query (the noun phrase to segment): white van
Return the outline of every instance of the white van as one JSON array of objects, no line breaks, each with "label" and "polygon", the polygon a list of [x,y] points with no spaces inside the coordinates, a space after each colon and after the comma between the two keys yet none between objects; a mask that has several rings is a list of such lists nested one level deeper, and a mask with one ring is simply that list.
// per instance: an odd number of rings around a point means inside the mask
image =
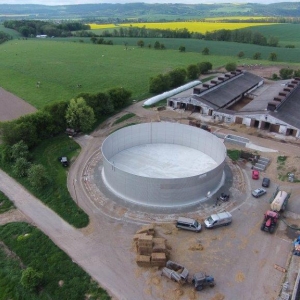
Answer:
[{"label": "white van", "polygon": [[179,217],[177,221],[176,226],[178,228],[184,229],[196,232],[200,232],[201,230],[201,224],[197,221],[193,219],[183,217]]},{"label": "white van", "polygon": [[229,212],[223,211],[225,212],[214,214],[213,214],[206,219],[205,219],[204,223],[206,228],[213,228],[219,226],[224,226],[229,225],[232,221],[232,216]]}]

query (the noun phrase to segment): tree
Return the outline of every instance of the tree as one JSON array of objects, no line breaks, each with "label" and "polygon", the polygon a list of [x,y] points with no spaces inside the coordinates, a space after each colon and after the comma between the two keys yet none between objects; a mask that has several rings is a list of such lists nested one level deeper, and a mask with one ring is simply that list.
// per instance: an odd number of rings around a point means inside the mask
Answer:
[{"label": "tree", "polygon": [[27,37],[29,36],[30,32],[30,28],[27,27],[27,26],[23,26],[19,28],[19,32],[20,32],[22,36]]},{"label": "tree", "polygon": [[178,69],[173,70],[168,73],[170,77],[170,87],[178,87],[183,84],[185,83],[185,81],[187,73],[185,69],[181,68],[176,68]]},{"label": "tree", "polygon": [[21,140],[23,140],[28,146],[29,149],[38,143],[38,138],[35,126],[31,123],[26,121],[23,120],[25,119],[16,119],[18,120],[8,122],[0,123],[0,128],[2,137],[2,141],[7,145],[13,146],[12,145],[17,143]]},{"label": "tree", "polygon": [[188,66],[187,69],[187,76],[188,78],[194,80],[192,79],[197,79],[199,76],[199,70],[197,65],[192,64]]},{"label": "tree", "polygon": [[294,70],[294,77],[300,77],[300,69],[296,70]]},{"label": "tree", "polygon": [[21,141],[20,141],[12,146],[11,149],[11,156],[12,160],[16,161],[19,158],[25,158],[23,159],[28,160],[29,158],[29,152],[28,147],[24,142],[22,139]]},{"label": "tree", "polygon": [[19,159],[18,157],[12,167],[12,170],[15,176],[20,177],[26,177],[28,173],[28,170],[30,166],[30,162],[28,162],[25,158],[21,157]]},{"label": "tree", "polygon": [[93,108],[95,115],[96,118],[98,119],[104,115],[111,114],[114,110],[114,106],[112,102],[112,101],[107,93],[100,92],[94,95],[93,95],[85,93],[80,94],[78,97],[82,97],[86,101],[87,105]]},{"label": "tree", "polygon": [[162,50],[166,49],[165,45],[162,43],[160,45],[160,49]]},{"label": "tree", "polygon": [[94,112],[92,108],[88,106],[83,98],[79,98],[77,99],[71,99],[66,112],[66,120],[68,125],[72,128],[76,130],[80,130],[85,131],[90,130],[95,121]]},{"label": "tree", "polygon": [[40,164],[34,164],[29,168],[28,173],[28,179],[31,186],[36,190],[41,190],[46,186],[47,186],[50,181],[49,177],[46,170],[44,166]]},{"label": "tree", "polygon": [[150,78],[149,87],[149,92],[158,94],[166,91],[170,89],[171,81],[170,77],[168,74],[164,75],[163,74],[159,74],[158,76]]},{"label": "tree", "polygon": [[180,46],[179,48],[179,52],[185,52],[186,50],[185,46]]},{"label": "tree", "polygon": [[279,78],[277,74],[275,73],[273,73],[272,76],[272,80],[278,80]]},{"label": "tree", "polygon": [[117,88],[110,89],[108,92],[109,97],[112,103],[115,110],[117,110],[126,106],[129,105],[131,96],[132,95],[131,91],[124,89],[126,88],[121,87],[117,87]]},{"label": "tree", "polygon": [[154,49],[160,49],[161,47],[160,43],[157,41],[154,43]]},{"label": "tree", "polygon": [[225,67],[225,68],[228,72],[233,71],[235,71],[237,67],[236,63],[232,62],[231,63],[227,63]]},{"label": "tree", "polygon": [[199,69],[199,74],[204,74],[208,72],[208,71],[212,69],[212,64],[209,62],[200,62],[202,63],[198,63],[197,65]]},{"label": "tree", "polygon": [[142,48],[144,47],[144,41],[143,40],[139,40],[137,43],[138,46]]},{"label": "tree", "polygon": [[253,56],[253,59],[258,60],[261,58],[261,53],[260,52],[256,52]]},{"label": "tree", "polygon": [[205,47],[202,51],[202,54],[205,55],[209,55],[209,48]]},{"label": "tree", "polygon": [[277,60],[277,54],[273,52],[271,54],[270,52],[269,59],[269,60],[273,61]]},{"label": "tree", "polygon": [[31,267],[29,267],[22,271],[21,282],[21,284],[27,289],[31,291],[36,291],[37,288],[41,285],[43,278],[43,273],[37,271]]},{"label": "tree", "polygon": [[236,55],[240,58],[243,58],[245,54],[243,53],[245,52],[241,51]]},{"label": "tree", "polygon": [[276,37],[271,36],[269,39],[268,44],[269,46],[273,47],[277,47],[279,42],[279,39]]},{"label": "tree", "polygon": [[89,39],[91,40],[93,44],[96,44],[97,42],[97,38],[94,36]]},{"label": "tree", "polygon": [[282,68],[284,69],[280,69],[280,71],[279,71],[281,79],[288,79],[292,78],[293,72],[293,70],[288,68]]},{"label": "tree", "polygon": [[60,101],[62,102],[51,103],[53,104],[48,105],[43,108],[43,111],[47,112],[50,115],[51,125],[48,126],[52,126],[51,134],[56,135],[60,133],[65,131],[67,125],[65,117],[67,109],[69,103],[65,101]]}]

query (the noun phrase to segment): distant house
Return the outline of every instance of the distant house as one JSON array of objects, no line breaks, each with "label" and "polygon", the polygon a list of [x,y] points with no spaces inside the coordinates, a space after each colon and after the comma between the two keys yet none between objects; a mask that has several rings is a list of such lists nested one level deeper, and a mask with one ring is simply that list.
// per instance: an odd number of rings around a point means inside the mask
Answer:
[{"label": "distant house", "polygon": [[36,35],[36,38],[47,38],[47,35]]}]

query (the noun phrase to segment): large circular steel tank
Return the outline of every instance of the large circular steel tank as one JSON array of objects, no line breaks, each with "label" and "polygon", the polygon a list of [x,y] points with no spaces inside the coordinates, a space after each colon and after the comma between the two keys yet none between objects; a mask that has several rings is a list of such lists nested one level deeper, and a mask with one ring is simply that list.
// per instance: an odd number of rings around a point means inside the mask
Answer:
[{"label": "large circular steel tank", "polygon": [[146,123],[123,128],[109,135],[102,144],[103,164],[102,177],[105,184],[114,194],[123,199],[143,206],[166,207],[178,207],[196,204],[207,199],[217,191],[224,182],[224,167],[226,155],[226,148],[221,140],[209,132],[192,126],[177,123],[160,122],[156,123]]}]

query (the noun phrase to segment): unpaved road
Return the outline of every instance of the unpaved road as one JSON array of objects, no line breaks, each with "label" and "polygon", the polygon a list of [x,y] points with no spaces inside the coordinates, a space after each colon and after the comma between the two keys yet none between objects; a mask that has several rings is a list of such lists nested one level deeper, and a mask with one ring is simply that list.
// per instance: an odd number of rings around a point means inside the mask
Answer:
[{"label": "unpaved road", "polygon": [[34,197],[15,181],[0,170],[0,188],[31,221],[47,235],[77,263],[105,288],[118,299],[157,299],[149,295],[144,295],[144,290],[147,285],[145,279],[140,276],[138,282],[136,279],[134,257],[131,251],[131,239],[128,239],[128,235],[135,232],[137,226],[131,226],[125,223],[113,222],[105,218],[100,214],[94,211],[94,217],[97,218],[97,224],[92,222],[88,229],[84,229],[83,232],[74,228],[64,221],[51,210]]}]

